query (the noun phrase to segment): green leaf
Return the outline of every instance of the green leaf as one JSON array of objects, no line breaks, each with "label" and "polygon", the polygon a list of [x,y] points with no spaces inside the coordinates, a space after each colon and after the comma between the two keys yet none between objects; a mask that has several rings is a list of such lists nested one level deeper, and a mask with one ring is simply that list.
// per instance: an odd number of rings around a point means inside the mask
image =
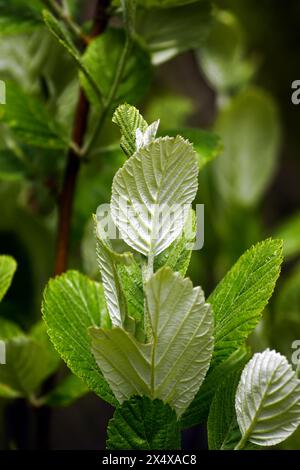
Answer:
[{"label": "green leaf", "polygon": [[153,338],[148,344],[140,343],[131,335],[124,330],[119,328],[108,330],[96,328],[91,328],[92,348],[96,361],[119,402],[122,403],[135,394],[146,395],[153,399],[158,398],[171,405],[176,411],[178,416],[187,408],[203,381],[208,368],[212,352],[213,345],[212,332],[213,334],[212,314],[209,304],[205,303],[203,292],[200,287],[193,288],[191,280],[182,278],[178,273],[174,273],[167,266],[155,273],[145,285],[146,298]]},{"label": "green leaf", "polygon": [[223,149],[223,145],[219,136],[214,133],[206,131],[200,129],[186,128],[181,129],[164,131],[162,135],[166,135],[173,136],[181,135],[185,139],[189,140],[193,145],[198,157],[199,169],[201,170],[205,165],[219,156]]},{"label": "green leaf", "polygon": [[243,449],[246,442],[248,441],[261,446],[273,446],[287,439],[296,429],[300,423],[300,381],[285,357],[274,351],[267,350],[262,353],[255,354],[243,371],[236,395],[235,405],[238,424],[243,437],[235,449]]},{"label": "green leaf", "polygon": [[41,384],[47,377],[51,375],[58,365],[58,360],[53,361],[53,353],[44,343],[33,337],[27,336],[21,331],[17,325],[0,318],[0,338],[5,342],[6,350],[6,364],[0,365],[0,396],[4,396],[12,398],[19,396],[25,396],[30,397],[32,393],[36,391]]},{"label": "green leaf", "polygon": [[280,136],[280,129],[278,113],[274,100],[266,93],[258,89],[248,89],[234,97],[221,112],[216,123],[216,130],[224,144],[224,152],[216,161],[214,165],[214,173],[218,190],[226,202],[244,206],[252,206],[258,203],[271,181],[277,164]]},{"label": "green leaf", "polygon": [[4,255],[0,256],[0,301],[2,300],[4,296],[11,284],[12,280],[13,277],[17,267],[16,261],[11,257],[9,256],[2,256]]},{"label": "green leaf", "polygon": [[279,226],[275,232],[276,239],[277,238],[283,239],[283,253],[285,257],[291,257],[298,256],[300,252],[300,242],[299,238],[300,228],[300,213],[297,213],[288,219],[284,221],[284,223],[280,227]]},{"label": "green leaf", "polygon": [[25,94],[21,88],[9,81],[6,85],[6,105],[2,107],[3,111],[2,121],[13,131],[15,136],[25,143],[34,146],[51,149],[66,149],[67,143],[64,139],[63,132],[59,125],[54,121],[48,113],[46,107],[38,100],[35,97]]},{"label": "green leaf", "polygon": [[34,2],[27,2],[20,0],[0,0],[0,36],[15,35],[25,33],[31,33],[34,28],[41,25],[41,20],[36,8],[33,8],[36,6],[31,4]]},{"label": "green leaf", "polygon": [[[169,246],[182,232],[188,212],[189,206],[195,197],[197,190],[197,181],[198,171],[195,152],[188,142],[179,137],[173,138],[163,138],[157,139],[152,143],[136,152],[123,166],[117,173],[113,181],[111,205],[111,212],[113,221],[120,231],[122,239],[135,250],[145,255],[157,255]],[[170,217],[170,210],[175,217]]]},{"label": "green leaf", "polygon": [[187,217],[186,227],[178,238],[165,250],[156,257],[154,261],[154,270],[156,271],[164,266],[169,266],[173,271],[178,272],[184,277],[189,266],[190,261],[192,253],[192,247],[194,246],[196,234],[196,216],[195,211],[191,210],[188,219]]},{"label": "green leaf", "polygon": [[238,368],[240,369],[228,375],[223,382],[218,388],[212,401],[209,414],[207,426],[208,426],[208,442],[210,450],[232,450],[240,440],[241,436],[236,417],[235,408],[235,396],[237,387],[241,376],[242,368]]},{"label": "green leaf", "polygon": [[212,86],[221,92],[225,94],[241,88],[249,82],[253,76],[256,70],[256,61],[252,58],[246,58],[246,47],[244,33],[238,19],[230,11],[221,11],[215,10],[214,19],[209,35],[198,55],[202,69]]},{"label": "green leaf", "polygon": [[[107,98],[110,94],[119,65],[120,58],[123,52],[125,40],[125,32],[120,29],[113,29],[111,28],[90,43],[82,57],[82,64],[96,83],[103,96]],[[133,42],[129,55],[127,59],[121,81],[118,86],[113,105],[126,101],[134,103],[143,97],[149,86],[152,74],[150,60],[148,54],[137,42]],[[94,89],[90,84],[86,77],[81,72],[80,77],[81,83],[90,101],[99,105],[99,98],[95,93]]]},{"label": "green leaf", "polygon": [[226,377],[234,372],[244,366],[249,357],[249,353],[244,346],[235,351],[225,360],[214,368],[210,368],[200,389],[197,393],[194,399],[181,418],[181,428],[188,428],[206,422],[208,416],[211,403],[218,387],[221,386]]},{"label": "green leaf", "polygon": [[44,293],[44,299],[42,307],[44,319],[46,323],[49,336],[55,347],[72,372],[84,381],[92,391],[111,404],[117,404],[109,387],[99,369],[90,350],[90,342],[87,331],[90,326],[100,326],[109,328],[110,322],[106,309],[103,290],[101,285],[74,271],[70,271],[50,281]]},{"label": "green leaf", "polygon": [[157,65],[170,59],[178,54],[188,50],[197,48],[202,45],[208,34],[211,26],[211,5],[209,1],[204,0],[187,6],[165,9],[155,8],[148,10],[140,10],[140,14],[137,19],[137,31],[147,46],[152,56],[152,62]]},{"label": "green leaf", "polygon": [[9,150],[0,150],[0,180],[9,181],[15,181],[22,180],[25,176],[26,172],[26,168],[24,164],[15,154],[15,153]]},{"label": "green leaf", "polygon": [[116,124],[120,128],[121,134],[121,141],[120,145],[125,154],[129,157],[135,153],[136,149],[136,131],[138,128],[144,131],[147,129],[148,125],[147,123],[137,109],[133,106],[126,104],[121,104],[116,110],[113,115],[112,122]]},{"label": "green leaf", "polygon": [[43,403],[49,406],[60,407],[64,407],[72,405],[76,401],[80,398],[87,394],[89,391],[88,387],[77,377],[74,374],[70,374],[65,378],[47,395],[41,399]]},{"label": "green leaf", "polygon": [[242,345],[247,337],[254,329],[260,320],[262,312],[266,306],[273,292],[279,274],[282,261],[282,241],[268,239],[253,246],[243,254],[212,293],[208,300],[213,309],[215,320],[215,346],[212,364],[213,368],[225,359],[235,350]]},{"label": "green leaf", "polygon": [[94,78],[85,65],[81,55],[78,51],[73,43],[71,38],[67,30],[62,23],[57,20],[49,11],[45,10],[43,12],[43,18],[45,23],[49,30],[63,47],[67,50],[83,74],[87,82],[93,91],[96,95],[98,100],[102,103],[102,97],[101,92],[97,83]]},{"label": "green leaf", "polygon": [[152,449],[157,450],[173,450],[180,448],[180,431],[175,411],[168,405],[157,399],[152,401],[147,397],[133,397],[129,400],[124,402],[122,406],[116,409],[114,416],[110,421],[107,430],[108,436],[107,445],[107,449],[114,450],[126,450],[130,449],[141,450],[148,450]]}]

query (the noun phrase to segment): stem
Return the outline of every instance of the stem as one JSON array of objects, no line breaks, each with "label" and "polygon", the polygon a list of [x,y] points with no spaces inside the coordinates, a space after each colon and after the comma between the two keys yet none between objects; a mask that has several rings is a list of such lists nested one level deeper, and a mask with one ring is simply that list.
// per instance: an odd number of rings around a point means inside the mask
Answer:
[{"label": "stem", "polygon": [[245,446],[247,442],[248,438],[248,433],[246,433],[240,440],[236,446],[235,445],[234,450],[243,450],[243,449]]},{"label": "stem", "polygon": [[[54,274],[57,275],[62,273],[66,270],[68,257],[71,223],[71,219],[76,182],[80,167],[80,160],[72,148],[68,152],[67,164],[64,177],[62,190],[60,195],[59,208],[59,214],[58,231],[56,257]],[[89,111],[89,104],[83,91],[81,88],[75,116],[73,135],[73,141],[80,147],[81,147],[87,127]]]},{"label": "stem", "polygon": [[86,46],[89,42],[89,38],[84,34],[79,26],[73,20],[66,10],[59,5],[55,0],[44,0],[44,2],[52,12],[53,13],[58,16],[60,20],[62,20],[71,32]]},{"label": "stem", "polygon": [[[54,274],[58,275],[62,273],[67,269],[67,265],[71,226],[71,220],[77,177],[79,172],[81,161],[78,154],[72,146],[69,150],[62,189],[60,197],[58,231],[56,257]],[[72,141],[78,149],[82,147],[87,128],[89,115],[90,106],[83,89],[80,89],[78,102],[75,115]],[[103,33],[106,27],[108,20],[106,10],[111,0],[98,0],[91,37],[96,37]]]},{"label": "stem", "polygon": [[101,130],[106,118],[115,98],[116,93],[123,75],[124,70],[128,54],[129,54],[132,42],[130,37],[127,35],[125,43],[118,65],[114,80],[111,87],[108,97],[104,104],[98,121],[93,131],[90,139],[84,147],[82,151],[82,155],[84,156],[88,154],[92,148]]}]

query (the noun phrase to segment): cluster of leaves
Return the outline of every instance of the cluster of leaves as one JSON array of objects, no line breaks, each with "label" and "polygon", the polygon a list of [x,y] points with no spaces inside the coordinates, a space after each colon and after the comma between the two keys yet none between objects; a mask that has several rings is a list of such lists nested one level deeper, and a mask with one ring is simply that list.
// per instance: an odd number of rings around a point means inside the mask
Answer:
[{"label": "cluster of leaves", "polygon": [[[102,284],[95,283],[74,270],[50,281],[44,295],[43,311],[48,333],[56,348],[71,370],[101,397],[117,407],[115,414],[108,427],[108,449],[178,448],[180,444],[180,429],[208,420],[209,444],[212,449],[240,449],[278,444],[292,434],[300,422],[300,381],[284,356],[269,350],[257,354],[245,365],[249,356],[244,342],[258,323],[262,312],[271,297],[279,273],[282,260],[281,241],[269,239],[254,246],[243,255],[211,294],[206,303],[201,287],[193,288],[191,281],[184,277],[188,263],[180,263],[191,247],[182,242],[185,220],[176,214],[169,225],[157,216],[155,207],[173,203],[190,205],[196,195],[198,174],[197,155],[190,143],[181,137],[155,137],[158,123],[148,125],[136,109],[127,105],[123,105],[116,110],[113,120],[121,128],[121,146],[128,159],[113,180],[111,203],[111,217],[125,244],[118,252],[96,218],[97,252]],[[124,210],[123,201],[132,209],[130,218]],[[145,211],[137,210],[142,203]]]}]

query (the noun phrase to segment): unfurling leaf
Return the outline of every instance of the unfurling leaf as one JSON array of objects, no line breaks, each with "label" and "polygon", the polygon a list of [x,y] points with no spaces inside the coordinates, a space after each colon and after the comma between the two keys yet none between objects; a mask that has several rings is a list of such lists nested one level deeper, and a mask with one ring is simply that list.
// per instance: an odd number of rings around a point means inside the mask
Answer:
[{"label": "unfurling leaf", "polygon": [[203,381],[208,369],[213,347],[213,325],[210,305],[205,303],[203,293],[200,287],[193,288],[191,281],[183,278],[166,267],[161,269],[151,277],[145,286],[146,299],[152,335],[150,342],[145,344],[139,342],[131,335],[119,327],[108,330],[97,328],[89,328],[92,339],[92,350],[97,363],[119,402],[122,403],[135,394],[148,396],[153,399],[159,398],[173,407],[179,417],[190,403]]},{"label": "unfurling leaf", "polygon": [[121,104],[116,110],[111,121],[120,127],[121,135],[121,141],[120,145],[125,154],[129,157],[135,153],[136,149],[136,133],[137,129],[144,131],[147,129],[148,125],[143,117],[135,107],[128,104]]},{"label": "unfurling leaf", "polygon": [[243,371],[236,393],[235,405],[239,427],[243,437],[235,449],[242,449],[247,441],[262,446],[273,446],[287,439],[296,429],[300,423],[300,381],[285,357],[274,351],[267,350],[262,353],[255,354]]},{"label": "unfurling leaf", "polygon": [[131,157],[117,173],[113,181],[111,207],[112,219],[120,231],[123,240],[134,249],[142,254],[156,256],[168,247],[182,232],[191,203],[195,197],[197,189],[197,180],[198,170],[195,153],[191,144],[179,137],[173,138],[159,138],[146,147],[142,148]]}]

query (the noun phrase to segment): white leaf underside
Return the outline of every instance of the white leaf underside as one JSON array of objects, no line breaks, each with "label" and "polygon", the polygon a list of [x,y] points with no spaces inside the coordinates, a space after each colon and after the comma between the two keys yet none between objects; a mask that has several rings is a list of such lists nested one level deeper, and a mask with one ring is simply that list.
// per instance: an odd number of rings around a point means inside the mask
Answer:
[{"label": "white leaf underside", "polygon": [[145,289],[153,336],[151,343],[145,344],[140,343],[131,335],[119,327],[111,330],[91,328],[92,348],[96,361],[119,402],[122,403],[132,395],[146,395],[153,399],[158,397],[173,407],[179,417],[188,406],[201,386],[209,366],[213,347],[213,324],[211,306],[205,303],[203,293],[200,287],[193,288],[191,281],[183,278],[177,273],[173,273],[170,268],[165,267],[158,271],[147,283]]},{"label": "white leaf underside", "polygon": [[[116,174],[113,183],[111,205],[111,210],[113,221],[119,229],[123,240],[135,250],[147,256],[151,255],[156,256],[169,246],[182,232],[189,210],[189,206],[196,196],[198,183],[197,179],[198,171],[196,155],[191,144],[179,136],[175,138],[160,138],[142,148],[133,155]],[[170,207],[173,214],[170,216]]]},{"label": "white leaf underside", "polygon": [[255,354],[244,369],[236,393],[236,400],[235,404],[238,422],[242,435],[248,437],[248,441],[261,446],[270,446],[278,444],[290,436],[296,429],[300,422],[300,381],[285,357],[274,351],[267,350],[262,353]]}]

